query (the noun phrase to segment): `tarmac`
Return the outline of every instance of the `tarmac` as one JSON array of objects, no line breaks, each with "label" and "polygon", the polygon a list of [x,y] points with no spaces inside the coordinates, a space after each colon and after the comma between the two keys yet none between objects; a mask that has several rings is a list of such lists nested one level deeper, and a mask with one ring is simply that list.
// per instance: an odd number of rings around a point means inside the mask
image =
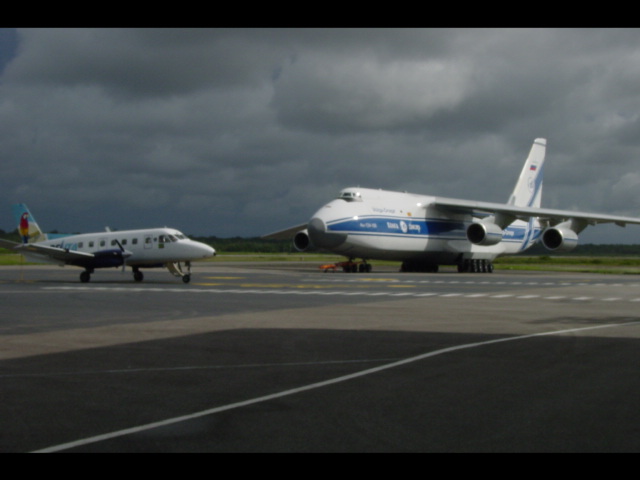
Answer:
[{"label": "tarmac", "polygon": [[405,274],[384,266],[369,273],[322,273],[315,264],[215,263],[194,264],[191,284],[184,284],[164,270],[146,271],[142,284],[118,270],[97,271],[88,284],[78,282],[78,269],[53,267],[0,267],[0,419],[0,452],[634,452],[640,450],[636,398],[640,392],[638,349],[640,336],[640,279],[635,276],[528,272]]}]

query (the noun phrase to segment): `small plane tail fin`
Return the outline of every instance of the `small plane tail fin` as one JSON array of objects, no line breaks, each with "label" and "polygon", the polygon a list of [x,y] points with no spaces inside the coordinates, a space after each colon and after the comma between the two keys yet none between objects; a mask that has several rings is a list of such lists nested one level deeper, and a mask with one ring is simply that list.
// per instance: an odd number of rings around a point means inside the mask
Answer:
[{"label": "small plane tail fin", "polygon": [[47,239],[47,236],[41,230],[26,205],[21,203],[13,205],[12,208],[14,217],[17,223],[17,227],[23,244],[40,242]]},{"label": "small plane tail fin", "polygon": [[546,148],[546,139],[542,138],[536,138],[533,144],[512,194],[507,203],[511,205],[522,207],[541,207],[543,177],[543,166],[545,158]]}]

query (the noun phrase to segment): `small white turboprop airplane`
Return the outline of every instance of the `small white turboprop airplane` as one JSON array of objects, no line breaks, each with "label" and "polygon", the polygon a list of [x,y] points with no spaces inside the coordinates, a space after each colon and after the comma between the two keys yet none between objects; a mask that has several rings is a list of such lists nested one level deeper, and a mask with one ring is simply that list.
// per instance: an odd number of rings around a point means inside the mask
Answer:
[{"label": "small white turboprop airplane", "polygon": [[299,251],[317,249],[343,255],[352,262],[358,258],[363,259],[358,270],[368,272],[371,268],[367,261],[371,259],[403,261],[401,271],[419,271],[436,272],[439,265],[457,265],[459,272],[493,272],[493,260],[499,256],[522,252],[540,240],[547,249],[558,252],[567,252],[576,247],[579,233],[588,226],[600,223],[640,224],[640,218],[626,217],[541,208],[542,180],[546,146],[546,139],[538,138],[534,142],[512,194],[506,204],[483,202],[360,188],[347,188],[341,191],[339,196],[316,212],[308,223],[270,234],[263,237],[276,239],[293,238],[294,247]]},{"label": "small white turboprop airplane", "polygon": [[[135,281],[143,281],[143,276],[140,267],[151,268],[165,266],[174,276],[181,277],[184,283],[190,282],[190,261],[213,257],[216,253],[213,248],[205,244],[188,239],[185,235],[175,229],[161,228],[120,231],[113,232],[108,229],[104,232],[67,235],[43,234],[25,204],[16,204],[12,207],[23,243],[18,243],[0,239],[0,246],[21,253],[32,261],[77,266],[85,269],[80,276],[81,282],[88,282],[93,271],[98,268],[120,267],[124,270],[127,265],[132,267]],[[181,261],[187,268],[185,273],[181,267]]]}]

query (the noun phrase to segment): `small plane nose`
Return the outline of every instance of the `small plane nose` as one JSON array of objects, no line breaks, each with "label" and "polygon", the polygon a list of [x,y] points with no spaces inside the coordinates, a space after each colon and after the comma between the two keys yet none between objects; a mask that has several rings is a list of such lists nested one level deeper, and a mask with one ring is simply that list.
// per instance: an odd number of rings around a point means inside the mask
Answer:
[{"label": "small plane nose", "polygon": [[310,221],[307,226],[308,235],[313,245],[317,248],[333,249],[339,246],[346,241],[347,235],[342,233],[330,232],[322,219],[318,217],[314,217]]},{"label": "small plane nose", "polygon": [[198,246],[199,251],[202,258],[208,258],[216,255],[216,253],[215,249],[210,246],[203,243],[200,243],[196,246]]}]

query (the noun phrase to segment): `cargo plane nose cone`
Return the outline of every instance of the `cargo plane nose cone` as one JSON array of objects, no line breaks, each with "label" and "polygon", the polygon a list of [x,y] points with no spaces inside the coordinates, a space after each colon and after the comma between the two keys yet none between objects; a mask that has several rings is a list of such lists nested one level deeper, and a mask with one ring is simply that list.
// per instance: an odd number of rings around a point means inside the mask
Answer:
[{"label": "cargo plane nose cone", "polygon": [[311,219],[307,226],[308,235],[313,245],[317,248],[331,249],[340,246],[345,242],[347,235],[342,233],[330,232],[325,223],[321,218],[316,217]]}]

